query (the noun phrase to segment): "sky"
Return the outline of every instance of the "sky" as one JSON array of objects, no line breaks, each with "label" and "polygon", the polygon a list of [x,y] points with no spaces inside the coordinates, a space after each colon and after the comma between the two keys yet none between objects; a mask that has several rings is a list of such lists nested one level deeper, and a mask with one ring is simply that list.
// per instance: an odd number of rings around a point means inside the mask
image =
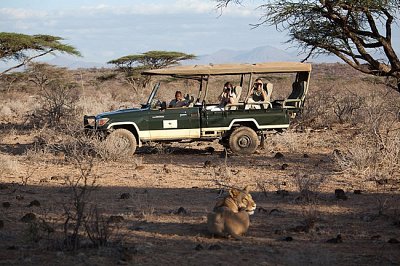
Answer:
[{"label": "sky", "polygon": [[102,63],[127,55],[141,53],[152,50],[159,50],[176,51],[200,55],[212,53],[222,49],[247,50],[266,45],[293,52],[294,48],[285,43],[287,36],[285,32],[279,32],[273,27],[262,26],[254,29],[250,24],[258,23],[262,12],[255,7],[261,2],[257,0],[247,1],[247,6],[230,6],[222,11],[216,9],[216,3],[212,0],[155,0],[151,1],[123,0],[63,0],[0,0],[0,32],[15,32],[27,34],[47,34],[59,36],[65,39],[64,43],[72,45],[78,49],[83,55],[82,61]]},{"label": "sky", "polygon": [[199,55],[211,53],[221,49],[245,50],[265,45],[273,46],[282,48],[282,44],[285,40],[285,34],[276,32],[275,28],[264,27],[252,29],[251,23],[257,23],[261,14],[254,4],[249,6],[235,6],[221,11],[216,9],[216,3],[211,0],[163,0],[151,1],[121,0],[117,1],[105,0],[100,1],[90,0],[73,0],[65,1],[43,0],[0,0],[0,31],[30,34],[48,34],[63,37],[67,43],[76,47],[83,55],[85,61],[104,62],[129,54],[135,54],[153,50],[162,50],[177,51]]}]

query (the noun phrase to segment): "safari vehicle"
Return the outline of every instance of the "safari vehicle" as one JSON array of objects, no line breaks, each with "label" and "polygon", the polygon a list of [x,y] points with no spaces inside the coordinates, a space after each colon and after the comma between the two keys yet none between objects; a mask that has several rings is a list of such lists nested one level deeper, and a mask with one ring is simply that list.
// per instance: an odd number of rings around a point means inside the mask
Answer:
[{"label": "safari vehicle", "polygon": [[[84,116],[84,129],[103,133],[107,141],[113,141],[121,148],[133,155],[137,147],[149,142],[181,142],[209,140],[219,139],[220,143],[236,154],[250,154],[255,152],[268,130],[281,131],[289,127],[291,119],[301,112],[308,89],[311,69],[311,64],[288,62],[279,62],[277,63],[239,64],[201,65],[181,66],[144,71],[141,75],[154,76],[176,79],[195,80],[194,84],[198,84],[197,94],[192,102],[185,107],[175,108],[168,108],[166,101],[159,100],[158,92],[162,86],[162,82],[156,82],[146,104],[141,104],[141,108],[134,108],[102,113],[95,116]],[[287,87],[291,84],[290,93],[286,98],[271,101],[272,83],[264,83],[264,88],[267,92],[267,99],[261,102],[249,102],[248,97],[252,94],[253,83],[257,77],[265,77],[265,75],[291,73],[292,79]],[[234,76],[238,79],[238,85],[234,87],[237,97],[235,102],[219,108],[218,104],[209,100],[210,82],[214,79],[230,78]],[[224,84],[220,84],[217,88],[219,92]],[[170,91],[171,96],[175,93],[175,89]]]}]

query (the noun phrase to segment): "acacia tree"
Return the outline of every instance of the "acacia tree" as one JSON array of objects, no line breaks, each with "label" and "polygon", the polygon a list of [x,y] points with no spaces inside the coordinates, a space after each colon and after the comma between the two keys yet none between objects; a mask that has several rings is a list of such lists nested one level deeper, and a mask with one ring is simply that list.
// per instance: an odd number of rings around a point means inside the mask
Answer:
[{"label": "acacia tree", "polygon": [[130,55],[124,56],[117,59],[112,60],[106,63],[115,65],[118,69],[124,72],[126,81],[137,91],[137,84],[141,82],[143,86],[149,81],[145,79],[141,79],[140,73],[145,70],[152,69],[156,69],[179,64],[181,61],[195,59],[196,57],[195,55],[178,52],[170,51],[149,51],[142,54]]},{"label": "acacia tree", "polygon": [[[390,86],[400,92],[400,60],[393,47],[392,42],[393,38],[392,31],[400,12],[400,0],[322,0],[314,1],[310,0],[300,1],[274,0],[266,0],[257,8],[264,12],[258,23],[252,26],[269,25],[276,26],[278,30],[289,31],[289,43],[297,43],[301,51],[307,54],[304,61],[313,56],[317,56],[321,54],[333,54],[357,70],[367,74],[394,78],[396,85]],[[243,4],[244,0],[215,0],[218,8],[223,9],[231,3],[236,4]]]},{"label": "acacia tree", "polygon": [[48,35],[28,35],[16,33],[0,32],[0,60],[4,61],[15,60],[19,62],[18,64],[5,70],[0,72],[0,76],[14,69],[18,68],[27,64],[36,58],[52,53],[63,53],[77,56],[81,56],[80,52],[75,49],[74,47],[60,42],[64,38]]}]

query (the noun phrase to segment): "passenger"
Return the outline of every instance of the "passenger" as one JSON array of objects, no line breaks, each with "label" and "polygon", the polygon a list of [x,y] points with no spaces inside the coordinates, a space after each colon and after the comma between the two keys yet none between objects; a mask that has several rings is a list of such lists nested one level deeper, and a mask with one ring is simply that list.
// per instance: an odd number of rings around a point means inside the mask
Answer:
[{"label": "passenger", "polygon": [[224,107],[228,104],[232,104],[234,103],[237,96],[235,92],[234,91],[233,86],[230,82],[226,82],[224,85],[224,87],[223,91],[219,97],[218,98],[220,102],[219,107],[223,108]]},{"label": "passenger", "polygon": [[183,96],[181,91],[176,91],[175,96],[175,97],[169,104],[169,108],[177,108],[187,106],[189,103]]},{"label": "passenger", "polygon": [[259,78],[258,77],[255,81],[252,94],[250,97],[251,97],[248,102],[261,102],[266,101],[267,97],[267,95],[264,89],[263,88],[263,81]]}]

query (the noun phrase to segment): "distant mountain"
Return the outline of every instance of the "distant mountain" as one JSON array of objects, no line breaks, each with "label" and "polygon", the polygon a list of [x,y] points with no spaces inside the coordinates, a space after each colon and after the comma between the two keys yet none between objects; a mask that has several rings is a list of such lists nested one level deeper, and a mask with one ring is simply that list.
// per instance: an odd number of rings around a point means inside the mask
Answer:
[{"label": "distant mountain", "polygon": [[[286,51],[270,46],[261,46],[256,48],[248,50],[241,50],[223,49],[210,54],[198,56],[198,59],[185,61],[183,63],[184,65],[197,64],[207,64],[211,63],[215,64],[232,63],[248,63],[271,62],[283,61],[298,62],[302,60],[305,55],[298,56],[296,51]],[[93,62],[88,62],[84,61],[80,58],[69,56],[56,56],[46,59],[40,60],[40,61],[59,66],[66,67],[70,69],[87,68],[110,68],[113,67],[105,63]],[[335,56],[320,56],[317,58],[311,58],[307,62],[318,63],[329,63],[340,62]],[[0,62],[0,70],[6,69],[6,66]]]},{"label": "distant mountain", "polygon": [[261,46],[263,47],[258,47],[251,50],[247,52],[240,54],[234,58],[236,60],[241,62],[254,63],[263,62],[286,61],[297,61],[301,60],[298,56],[280,49],[274,47],[268,46]]},{"label": "distant mountain", "polygon": [[207,64],[212,63],[216,64],[229,63],[257,63],[262,62],[285,61],[300,61],[301,59],[296,54],[287,52],[283,50],[274,47],[268,46],[262,46],[249,50],[232,50],[224,49],[208,55],[203,55],[199,56],[197,60],[193,61],[197,64]]},{"label": "distant mountain", "polygon": [[[206,55],[198,56],[198,59],[194,60],[190,60],[183,62],[184,65],[197,64],[207,64],[212,63],[216,64],[231,63],[255,63],[262,62],[285,61],[300,61],[301,59],[294,53],[290,53],[274,47],[268,46],[262,46],[249,50],[240,50],[222,49],[216,52]],[[47,63],[72,69],[83,68],[95,68],[110,67],[110,65],[100,63],[80,61],[79,58],[62,56],[56,56],[51,59],[46,61]]]},{"label": "distant mountain", "polygon": [[88,62],[80,60],[78,60],[79,58],[74,57],[56,56],[52,58],[52,59],[44,61],[45,62],[49,64],[64,67],[71,69],[86,68],[98,68],[109,67],[111,66],[106,64],[95,62]]}]

